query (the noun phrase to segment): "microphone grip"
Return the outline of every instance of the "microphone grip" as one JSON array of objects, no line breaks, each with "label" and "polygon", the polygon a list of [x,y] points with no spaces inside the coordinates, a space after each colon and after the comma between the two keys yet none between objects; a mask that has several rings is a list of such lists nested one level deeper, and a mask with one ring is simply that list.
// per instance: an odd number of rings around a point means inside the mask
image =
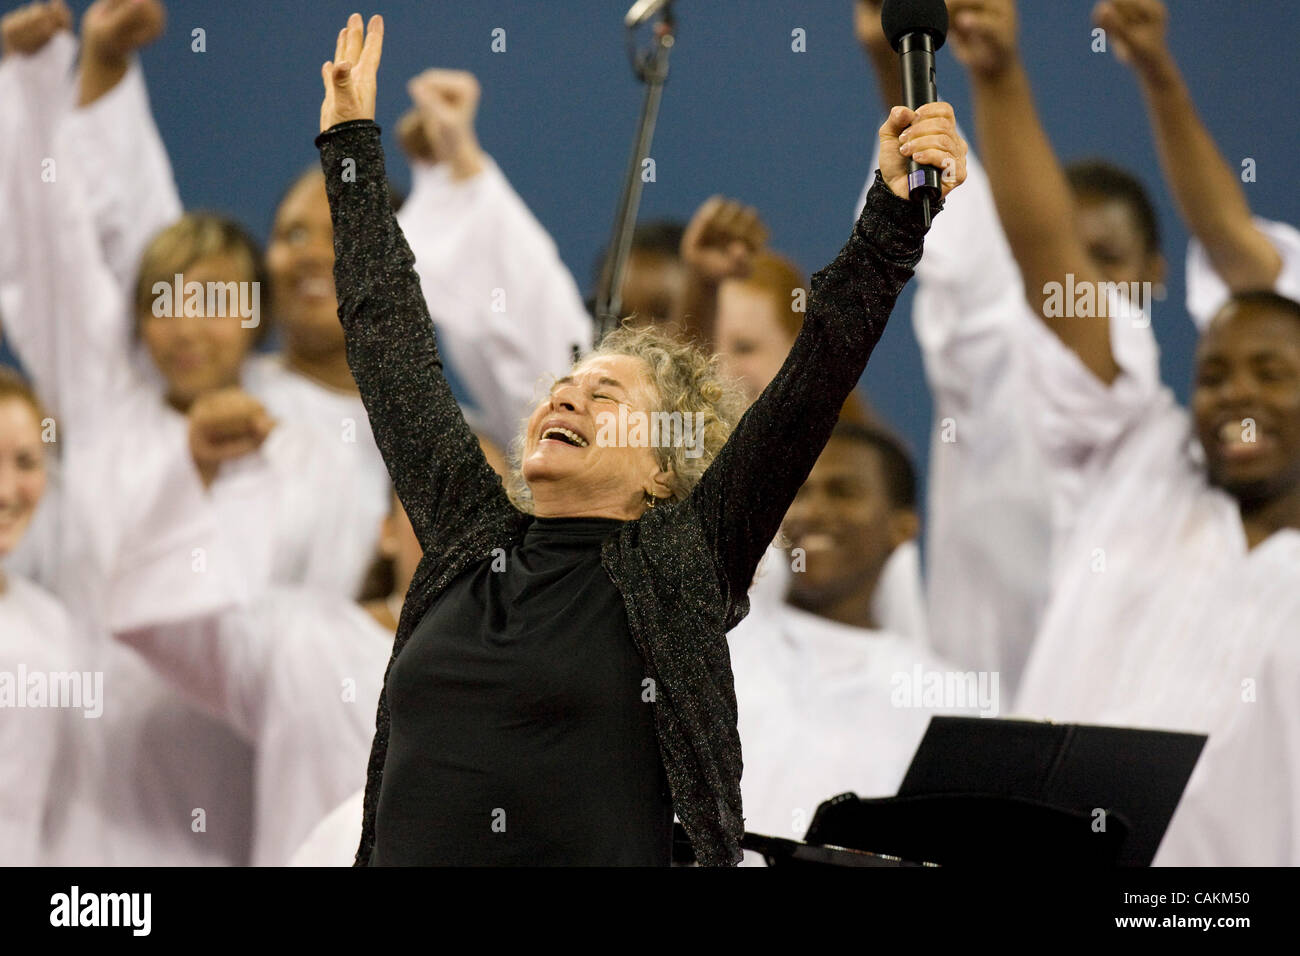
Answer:
[{"label": "microphone grip", "polygon": [[[932,36],[927,32],[917,32],[903,35],[899,48],[904,105],[913,110],[938,99],[935,68],[935,49]],[[909,159],[909,189],[911,197],[922,202],[925,208],[925,219],[928,225],[930,202],[942,196],[941,182],[942,170],[932,166],[922,166]]]}]

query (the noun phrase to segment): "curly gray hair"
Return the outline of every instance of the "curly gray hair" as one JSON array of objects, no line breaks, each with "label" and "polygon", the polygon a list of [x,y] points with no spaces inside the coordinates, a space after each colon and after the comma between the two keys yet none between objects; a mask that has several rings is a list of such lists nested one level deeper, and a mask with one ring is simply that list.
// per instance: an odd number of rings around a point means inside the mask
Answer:
[{"label": "curly gray hair", "polygon": [[[658,411],[691,415],[696,423],[694,452],[683,443],[656,443],[655,450],[661,468],[669,473],[670,501],[684,500],[721,449],[748,406],[740,383],[722,373],[717,356],[708,354],[694,345],[674,338],[652,325],[637,327],[625,325],[607,334],[599,344],[575,362],[574,369],[589,359],[602,356],[631,356],[644,361],[658,397]],[[532,494],[522,475],[522,459],[527,440],[526,427],[522,427],[509,448],[506,489],[513,504],[526,513],[534,513]]]}]

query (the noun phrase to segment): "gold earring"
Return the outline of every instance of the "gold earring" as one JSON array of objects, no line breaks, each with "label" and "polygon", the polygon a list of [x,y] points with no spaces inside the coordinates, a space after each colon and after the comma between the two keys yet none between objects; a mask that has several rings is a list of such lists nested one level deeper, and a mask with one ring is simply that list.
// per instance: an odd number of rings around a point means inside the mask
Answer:
[{"label": "gold earring", "polygon": [[648,500],[647,505],[649,509],[653,510],[655,506],[657,501],[657,497],[652,494],[647,494]]}]

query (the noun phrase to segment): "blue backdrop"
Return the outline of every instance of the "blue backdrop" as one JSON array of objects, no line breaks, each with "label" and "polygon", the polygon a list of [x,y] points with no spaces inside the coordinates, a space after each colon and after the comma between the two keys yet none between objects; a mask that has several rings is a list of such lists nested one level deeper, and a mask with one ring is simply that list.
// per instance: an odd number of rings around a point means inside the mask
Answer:
[{"label": "blue backdrop", "polygon": [[[873,79],[852,31],[852,0],[678,0],[678,39],[653,150],[658,180],[645,188],[641,217],[688,216],[704,198],[719,191],[755,204],[771,227],[772,243],[811,272],[830,259],[846,237],[882,113]],[[408,105],[404,81],[428,65],[469,69],[482,81],[479,136],[552,235],[585,292],[590,285],[592,261],[607,239],[642,95],[627,63],[621,18],[631,0],[474,0],[388,0],[379,9],[388,25],[377,113],[388,130]],[[186,205],[231,212],[265,239],[275,202],[294,175],[314,161],[321,89],[319,69],[354,3],[335,0],[224,3],[172,0],[166,35],[143,55],[154,107]],[[1300,6],[1292,0],[1175,0],[1170,40],[1211,131],[1231,164],[1254,158],[1259,179],[1245,187],[1255,212],[1294,223],[1300,221],[1300,200],[1296,197],[1300,82],[1293,49],[1300,34]],[[1107,155],[1134,169],[1151,186],[1161,213],[1171,268],[1170,298],[1155,317],[1167,381],[1186,398],[1195,334],[1183,311],[1182,264],[1187,238],[1160,176],[1137,86],[1114,56],[1091,53],[1091,0],[1021,0],[1022,39],[1043,118],[1062,158]],[[902,431],[924,463],[930,408],[906,299],[864,379],[871,401]],[[969,97],[961,70],[946,49],[940,53],[940,93],[969,118]],[[392,178],[405,186],[409,179],[390,133],[386,132]],[[806,53],[792,52],[792,30],[806,31]],[[191,34],[204,29],[207,52],[191,52]],[[491,52],[492,32],[505,29],[506,51]],[[73,0],[78,17],[89,0]]]}]

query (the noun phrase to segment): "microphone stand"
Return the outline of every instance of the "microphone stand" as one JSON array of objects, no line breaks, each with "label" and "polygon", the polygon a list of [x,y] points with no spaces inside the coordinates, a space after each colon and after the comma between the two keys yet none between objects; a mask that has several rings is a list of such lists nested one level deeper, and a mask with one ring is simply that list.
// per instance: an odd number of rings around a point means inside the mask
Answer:
[{"label": "microphone stand", "polygon": [[608,332],[616,328],[620,320],[622,284],[628,261],[642,192],[641,167],[649,154],[663,90],[669,71],[669,55],[675,40],[671,1],[664,8],[661,21],[655,25],[654,45],[651,49],[638,55],[633,48],[633,30],[628,32],[628,46],[634,72],[646,88],[638,129],[601,275],[595,306],[596,343]]}]

